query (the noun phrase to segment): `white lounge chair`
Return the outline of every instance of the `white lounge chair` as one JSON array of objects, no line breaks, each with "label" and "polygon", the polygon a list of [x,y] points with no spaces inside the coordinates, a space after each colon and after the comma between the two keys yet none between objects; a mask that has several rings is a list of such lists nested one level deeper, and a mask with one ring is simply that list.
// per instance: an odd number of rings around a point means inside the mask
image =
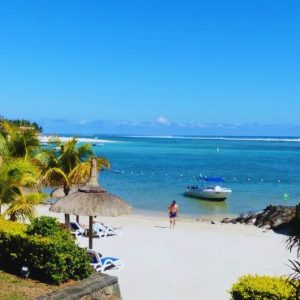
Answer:
[{"label": "white lounge chair", "polygon": [[96,251],[92,249],[87,249],[87,252],[90,258],[90,263],[91,265],[96,271],[103,272],[110,269],[120,269],[122,266],[122,264],[119,258],[111,257],[104,257],[99,253]]},{"label": "white lounge chair", "polygon": [[[98,237],[105,237],[115,235],[119,235],[120,233],[120,231],[110,226],[106,226],[98,222],[93,224],[93,236]],[[80,235],[84,235],[87,236],[88,234],[88,228],[82,227],[83,226],[76,222],[70,222],[70,226],[72,233],[76,236]]]},{"label": "white lounge chair", "polygon": [[110,226],[106,226],[101,223],[96,222],[96,223],[93,224],[93,229],[99,237],[105,237],[114,235],[118,235],[120,234],[120,230],[112,227]]},{"label": "white lounge chair", "polygon": [[85,229],[81,227],[81,225],[79,223],[75,222],[70,222],[70,224],[71,232],[74,233],[75,236],[80,235],[84,235],[85,231]]}]

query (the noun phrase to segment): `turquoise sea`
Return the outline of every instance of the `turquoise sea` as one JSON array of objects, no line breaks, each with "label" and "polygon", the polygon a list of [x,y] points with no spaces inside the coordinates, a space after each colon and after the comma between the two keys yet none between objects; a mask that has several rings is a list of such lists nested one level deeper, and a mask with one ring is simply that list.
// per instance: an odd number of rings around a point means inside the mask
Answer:
[{"label": "turquoise sea", "polygon": [[[95,138],[110,140],[116,143],[93,144],[94,149],[98,155],[107,157],[111,163],[111,170],[101,172],[100,179],[102,186],[111,192],[120,196],[131,203],[137,211],[142,210],[165,213],[168,205],[172,200],[176,200],[179,204],[182,214],[195,216],[236,214],[259,210],[270,204],[276,204],[293,205],[300,202],[300,138],[274,137],[270,138],[260,137],[151,137],[99,136]],[[202,200],[184,197],[182,193],[186,185],[197,184],[196,178],[200,175],[205,176],[222,176],[226,182],[222,185],[233,189],[232,195],[223,203],[214,203]]]}]

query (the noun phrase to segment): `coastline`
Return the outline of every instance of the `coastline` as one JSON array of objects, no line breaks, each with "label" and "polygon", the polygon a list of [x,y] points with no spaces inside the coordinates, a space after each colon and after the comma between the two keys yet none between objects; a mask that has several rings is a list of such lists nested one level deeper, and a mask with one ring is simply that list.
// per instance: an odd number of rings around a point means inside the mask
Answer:
[{"label": "coastline", "polygon": [[[74,138],[73,136],[71,137],[62,136],[54,135],[40,135],[38,138],[41,144],[42,143],[50,143],[58,138],[62,142],[67,142],[73,138]],[[76,137],[76,139],[78,142],[87,143],[97,143],[95,144],[104,143],[117,143],[117,141],[108,140],[104,139],[92,138],[84,138]]]},{"label": "coastline", "polygon": [[[239,216],[239,214],[229,214],[231,213],[223,214],[197,214],[179,213],[179,219],[185,222],[210,222],[214,221],[219,222],[225,218],[234,218]],[[134,209],[134,211],[132,215],[138,217],[138,216],[143,217],[150,217],[154,219],[162,220],[164,219],[168,219],[168,214],[166,209],[165,213],[164,211],[149,210],[143,209]]]},{"label": "coastline", "polygon": [[[285,248],[284,244],[285,236],[250,225],[212,223],[203,220],[199,221],[189,218],[178,218],[175,229],[169,229],[169,222],[167,216],[146,215],[139,212],[130,215],[115,217],[96,217],[99,222],[122,228],[122,235],[94,239],[94,249],[106,256],[120,257],[124,265],[121,270],[112,270],[107,273],[118,277],[122,295],[124,300],[139,300],[143,294],[143,300],[162,299],[204,299],[208,300],[229,299],[228,291],[233,283],[241,276],[245,274],[263,274],[280,276],[289,274],[290,270],[287,266],[288,259],[295,259],[295,253],[290,254]],[[64,215],[49,212],[49,206],[43,205],[37,208],[38,215],[50,215],[58,218],[63,223]],[[87,247],[89,240],[85,237],[78,237],[79,246]],[[88,224],[88,217],[80,217],[80,223]],[[71,220],[75,220],[75,216],[71,216]]]}]

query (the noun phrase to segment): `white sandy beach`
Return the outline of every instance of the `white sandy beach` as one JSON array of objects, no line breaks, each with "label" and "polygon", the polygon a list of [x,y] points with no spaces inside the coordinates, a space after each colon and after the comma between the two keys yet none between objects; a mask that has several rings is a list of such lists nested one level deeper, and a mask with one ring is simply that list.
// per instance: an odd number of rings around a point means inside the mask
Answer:
[{"label": "white sandy beach", "polygon": [[[42,143],[49,143],[56,140],[58,137],[61,142],[66,142],[70,141],[73,137],[56,136],[48,135],[40,135],[39,137],[39,141]],[[96,143],[94,144],[103,143],[116,143],[117,141],[108,140],[95,138],[77,138],[75,139],[79,142],[86,143]]]},{"label": "white sandy beach", "polygon": [[[123,227],[122,235],[94,240],[94,248],[104,255],[120,257],[124,263],[124,267],[119,270],[112,270],[108,273],[118,277],[122,295],[124,300],[169,300],[195,299],[214,300],[230,299],[227,291],[239,276],[247,273],[256,274],[281,275],[290,274],[290,269],[286,266],[289,258],[295,258],[285,248],[284,241],[285,237],[270,231],[264,231],[253,226],[226,224],[212,224],[205,222],[198,222],[192,219],[179,219],[175,229],[169,229],[168,218],[136,215],[131,215],[114,218],[98,217],[99,221],[119,227]],[[49,206],[39,206],[37,213],[56,216],[63,222],[63,214],[55,214],[48,211]],[[86,237],[79,237],[80,245],[87,247],[88,241]],[[80,223],[88,224],[87,217],[81,217]]]}]

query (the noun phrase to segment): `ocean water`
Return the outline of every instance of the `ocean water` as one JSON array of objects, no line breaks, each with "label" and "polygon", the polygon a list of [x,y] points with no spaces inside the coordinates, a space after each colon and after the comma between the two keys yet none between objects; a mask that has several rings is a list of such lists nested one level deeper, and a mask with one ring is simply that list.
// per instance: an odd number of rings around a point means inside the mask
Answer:
[{"label": "ocean water", "polygon": [[[166,138],[152,137],[96,136],[103,139],[115,141],[115,143],[94,144],[94,149],[98,155],[104,156],[111,161],[111,170],[101,172],[99,178],[102,186],[110,192],[118,195],[131,203],[137,211],[141,210],[155,213],[159,212],[166,213],[167,206],[173,199],[179,203],[181,214],[196,216],[237,214],[260,210],[270,204],[294,205],[300,201],[300,140],[296,138],[266,138],[262,137],[252,138],[239,137],[232,138],[228,137],[224,138],[165,137]],[[223,186],[231,188],[233,192],[225,202],[215,203],[183,196],[183,192],[186,186],[192,184],[199,184],[196,179],[200,175],[205,176],[222,176],[226,181]]]}]

